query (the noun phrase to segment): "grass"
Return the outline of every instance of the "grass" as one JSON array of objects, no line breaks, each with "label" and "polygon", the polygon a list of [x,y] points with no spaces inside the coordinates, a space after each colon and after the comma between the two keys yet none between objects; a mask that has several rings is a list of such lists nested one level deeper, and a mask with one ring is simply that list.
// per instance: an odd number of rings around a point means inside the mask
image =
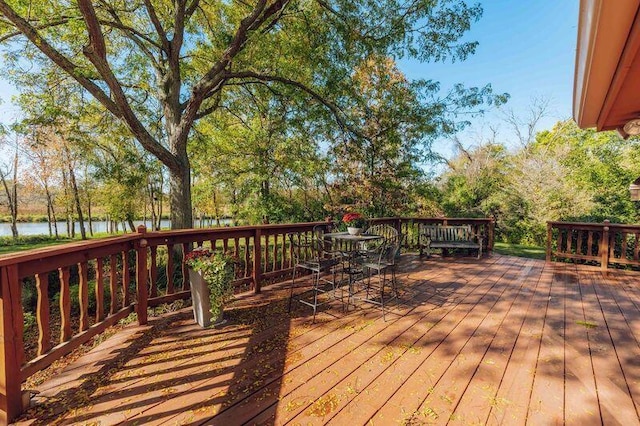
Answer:
[{"label": "grass", "polygon": [[517,244],[513,244],[498,242],[494,242],[494,251],[497,253],[506,255],[544,260],[546,256],[546,249],[543,247],[533,246],[529,246]]},{"label": "grass", "polygon": [[[80,233],[77,233],[76,238],[61,237],[56,239],[47,235],[32,235],[20,236],[16,242],[12,237],[0,237],[0,255],[9,254],[34,249],[58,245],[75,241],[81,241]],[[88,239],[100,238],[118,235],[124,235],[121,233],[117,234],[101,233],[94,233],[94,236],[87,235]]]}]

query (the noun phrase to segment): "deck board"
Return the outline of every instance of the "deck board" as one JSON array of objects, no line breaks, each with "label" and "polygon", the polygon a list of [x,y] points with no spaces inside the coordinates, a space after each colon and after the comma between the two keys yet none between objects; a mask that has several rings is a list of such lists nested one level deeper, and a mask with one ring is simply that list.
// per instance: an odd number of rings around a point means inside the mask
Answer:
[{"label": "deck board", "polygon": [[265,288],[262,295],[243,295],[227,310],[228,324],[218,329],[203,330],[194,324],[189,309],[152,319],[148,328],[130,327],[129,336],[107,341],[50,382],[42,385],[43,402],[20,420],[25,424],[188,424],[195,425],[276,424],[556,424],[639,424],[640,382],[640,273],[611,271],[605,275],[597,268],[495,255],[478,260],[471,258],[434,258],[427,260],[411,254],[403,256],[398,276],[402,289],[400,302],[392,304],[384,322],[379,308],[361,303],[345,312],[340,301],[333,301],[318,313],[314,324],[309,307],[295,305],[292,314],[287,313],[288,282]]}]

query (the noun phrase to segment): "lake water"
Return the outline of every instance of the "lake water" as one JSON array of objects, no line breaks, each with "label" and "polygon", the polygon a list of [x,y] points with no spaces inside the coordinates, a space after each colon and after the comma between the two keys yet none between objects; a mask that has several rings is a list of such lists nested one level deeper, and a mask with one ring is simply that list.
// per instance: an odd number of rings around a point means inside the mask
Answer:
[{"label": "lake water", "polygon": [[[19,236],[41,234],[46,235],[50,234],[47,222],[40,222],[36,223],[17,223]],[[108,232],[108,221],[93,221],[92,226],[94,233]],[[10,236],[12,235],[9,223],[0,223],[0,236]],[[57,222],[59,236],[66,236],[66,221]],[[161,229],[170,229],[170,220],[161,220]],[[231,224],[231,219],[220,219],[222,225]],[[76,233],[79,234],[80,230],[79,222],[75,222]],[[136,227],[143,224],[143,221],[134,221]],[[85,222],[85,230],[89,236],[88,222]],[[201,227],[196,219],[193,224],[196,228]],[[152,226],[149,220],[145,224],[149,228]],[[205,221],[205,226],[211,226],[209,221]],[[122,231],[122,226],[120,223],[119,230]],[[130,232],[127,227],[127,232]]]}]

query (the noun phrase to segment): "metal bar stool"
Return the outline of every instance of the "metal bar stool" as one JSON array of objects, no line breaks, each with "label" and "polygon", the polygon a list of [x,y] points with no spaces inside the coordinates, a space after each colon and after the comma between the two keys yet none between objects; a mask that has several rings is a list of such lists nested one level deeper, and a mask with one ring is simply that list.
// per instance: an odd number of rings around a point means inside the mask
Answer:
[{"label": "metal bar stool", "polygon": [[290,295],[288,307],[288,312],[291,312],[292,302],[294,298],[294,291],[296,275],[299,269],[310,271],[312,275],[312,285],[310,289],[298,295],[297,300],[301,303],[313,308],[313,320],[315,323],[315,317],[319,306],[330,300],[320,301],[319,296],[324,293],[333,293],[332,298],[337,299],[338,282],[336,280],[337,272],[342,262],[342,260],[337,253],[325,250],[324,241],[313,237],[309,242],[307,239],[301,239],[299,234],[290,233],[288,236],[290,241],[294,262],[293,273],[290,290]]}]

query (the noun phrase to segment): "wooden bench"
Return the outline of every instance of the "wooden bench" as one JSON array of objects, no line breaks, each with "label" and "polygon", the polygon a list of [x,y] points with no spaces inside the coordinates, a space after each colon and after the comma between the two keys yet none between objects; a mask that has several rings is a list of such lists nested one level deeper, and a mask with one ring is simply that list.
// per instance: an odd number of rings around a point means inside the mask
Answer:
[{"label": "wooden bench", "polygon": [[479,260],[482,255],[483,237],[472,232],[471,225],[443,226],[420,225],[419,230],[419,236],[420,256],[426,250],[427,256],[430,256],[431,249],[464,249],[477,250],[477,256]]}]

